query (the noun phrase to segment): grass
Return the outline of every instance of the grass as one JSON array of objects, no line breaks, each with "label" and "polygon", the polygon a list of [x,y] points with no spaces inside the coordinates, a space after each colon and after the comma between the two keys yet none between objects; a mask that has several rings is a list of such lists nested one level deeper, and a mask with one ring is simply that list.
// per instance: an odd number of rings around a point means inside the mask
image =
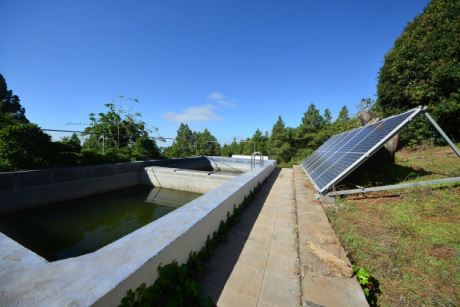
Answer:
[{"label": "grass", "polygon": [[373,164],[366,163],[355,171],[337,186],[340,189],[352,189],[358,186],[366,187],[373,186],[388,185],[405,182],[411,182],[460,176],[460,166],[459,159],[450,147],[445,146],[443,147],[436,147],[420,150],[421,149],[413,150],[408,149],[400,151],[396,154],[395,163],[387,163],[381,164],[378,159]]},{"label": "grass", "polygon": [[[356,266],[366,268],[379,281],[381,293],[377,304],[384,306],[403,305],[460,306],[460,185],[451,185],[433,188],[426,187],[402,190],[395,192],[369,194],[365,196],[359,195],[340,200],[340,210],[328,209],[327,214],[335,230]],[[451,176],[460,176],[460,160],[454,154],[450,154],[448,147],[439,147],[423,151],[402,151],[397,153],[395,168],[402,167],[405,171],[412,170],[416,176],[401,179],[401,181],[423,180]],[[401,176],[396,172],[395,177]]]},{"label": "grass", "polygon": [[[450,147],[446,146],[442,147],[435,147],[424,150],[417,150],[413,151],[409,150],[404,150],[397,153],[396,158],[396,164],[405,167],[411,168],[416,172],[424,172],[423,176],[416,176],[421,178],[416,178],[419,180],[435,179],[445,177],[451,177],[460,176],[460,164],[459,159]],[[460,147],[460,143],[456,146]]]}]

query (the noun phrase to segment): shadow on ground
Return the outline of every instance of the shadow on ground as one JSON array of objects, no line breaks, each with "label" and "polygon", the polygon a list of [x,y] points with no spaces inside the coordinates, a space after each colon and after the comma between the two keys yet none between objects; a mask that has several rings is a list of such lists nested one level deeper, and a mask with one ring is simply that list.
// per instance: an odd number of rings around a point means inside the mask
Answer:
[{"label": "shadow on ground", "polygon": [[242,214],[237,224],[229,231],[227,242],[219,245],[215,250],[210,260],[204,264],[204,275],[200,282],[206,296],[210,296],[215,303],[217,303],[225,285],[236,264],[244,246],[267,197],[281,170],[277,167],[267,179],[255,196],[254,202],[248,206]]},{"label": "shadow on ground", "polygon": [[364,186],[364,187],[394,184],[414,179],[432,174],[433,173],[422,169],[418,169],[389,162],[376,167],[368,164],[364,164],[354,171],[339,184],[344,188],[356,188],[356,186]]}]

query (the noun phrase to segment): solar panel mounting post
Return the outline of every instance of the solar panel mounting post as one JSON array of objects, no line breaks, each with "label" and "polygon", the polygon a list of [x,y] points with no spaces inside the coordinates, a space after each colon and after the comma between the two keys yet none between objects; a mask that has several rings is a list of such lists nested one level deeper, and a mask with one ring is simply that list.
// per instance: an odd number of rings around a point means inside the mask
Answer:
[{"label": "solar panel mounting post", "polygon": [[428,119],[431,123],[442,136],[447,142],[453,150],[457,155],[460,159],[460,151],[459,149],[445,133],[442,129],[430,115],[424,109],[424,114]]}]

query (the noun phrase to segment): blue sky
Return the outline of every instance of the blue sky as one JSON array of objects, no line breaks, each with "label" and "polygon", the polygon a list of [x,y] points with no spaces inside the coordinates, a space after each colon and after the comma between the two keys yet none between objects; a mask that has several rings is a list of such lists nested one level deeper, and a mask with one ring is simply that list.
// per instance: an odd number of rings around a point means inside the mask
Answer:
[{"label": "blue sky", "polygon": [[0,49],[0,71],[5,77],[9,87],[20,97],[29,119],[44,128],[83,130],[84,126],[71,123],[88,123],[88,113],[103,111],[103,104],[120,95],[140,98],[140,103],[125,103],[143,114],[144,121],[159,128],[161,136],[174,136],[180,121],[187,121],[193,130],[201,130],[207,127],[222,142],[252,135],[256,128],[269,131],[279,114],[289,126],[297,126],[309,103],[314,102],[321,111],[328,107],[335,116],[344,104],[354,113],[361,98],[366,97],[375,98],[377,77],[384,56],[409,21],[422,12],[428,0],[338,1],[107,1],[14,1],[0,0],[0,25],[2,41]]}]

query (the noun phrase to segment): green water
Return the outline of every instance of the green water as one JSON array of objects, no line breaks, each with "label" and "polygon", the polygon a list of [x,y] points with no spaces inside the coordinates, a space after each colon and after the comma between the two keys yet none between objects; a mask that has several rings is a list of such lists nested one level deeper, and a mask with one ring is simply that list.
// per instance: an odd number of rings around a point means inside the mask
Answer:
[{"label": "green water", "polygon": [[92,252],[159,218],[183,205],[200,196],[201,194],[162,188],[154,188],[146,186],[135,187],[78,199],[40,208],[32,209],[0,217],[0,231],[24,246],[50,261],[58,260],[81,255]]}]

